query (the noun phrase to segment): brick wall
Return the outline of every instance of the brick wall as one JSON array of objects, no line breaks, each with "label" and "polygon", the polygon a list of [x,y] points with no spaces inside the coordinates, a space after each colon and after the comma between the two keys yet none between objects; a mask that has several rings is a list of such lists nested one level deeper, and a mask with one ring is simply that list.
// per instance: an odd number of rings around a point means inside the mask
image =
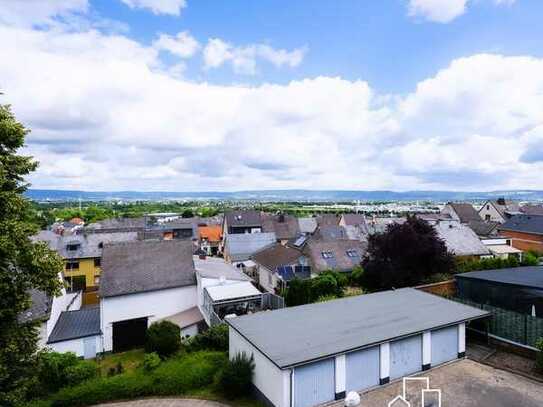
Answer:
[{"label": "brick wall", "polygon": [[526,251],[529,250],[534,250],[539,252],[543,252],[543,236],[519,232],[507,231],[504,230],[499,233],[504,236],[512,239],[512,246],[520,250]]}]

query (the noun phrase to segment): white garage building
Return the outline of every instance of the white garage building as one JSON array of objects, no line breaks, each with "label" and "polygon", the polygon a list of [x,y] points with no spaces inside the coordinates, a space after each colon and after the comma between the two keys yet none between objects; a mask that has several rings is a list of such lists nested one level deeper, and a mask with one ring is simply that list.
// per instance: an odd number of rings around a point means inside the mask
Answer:
[{"label": "white garage building", "polygon": [[253,383],[258,393],[270,405],[278,407],[308,407],[345,397],[346,392],[365,390],[461,357],[465,355],[465,324],[471,320],[489,316],[487,312],[410,288],[346,298],[322,303],[312,304],[229,319],[229,353],[231,358],[241,351],[254,356],[255,368]]}]

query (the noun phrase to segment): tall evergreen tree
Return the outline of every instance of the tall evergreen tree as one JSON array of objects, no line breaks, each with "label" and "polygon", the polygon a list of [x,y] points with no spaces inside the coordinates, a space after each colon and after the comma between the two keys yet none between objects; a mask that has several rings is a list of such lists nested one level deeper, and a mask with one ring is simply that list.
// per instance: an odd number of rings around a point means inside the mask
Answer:
[{"label": "tall evergreen tree", "polygon": [[22,402],[26,396],[27,389],[31,381],[37,348],[38,332],[36,324],[19,322],[19,316],[30,307],[29,291],[33,289],[41,290],[50,295],[58,294],[60,283],[57,277],[62,268],[62,260],[43,243],[35,243],[29,238],[39,230],[34,223],[30,205],[23,195],[28,186],[23,178],[37,168],[37,163],[30,157],[18,155],[17,151],[22,147],[28,130],[16,120],[8,105],[0,105],[0,406],[13,406]]},{"label": "tall evergreen tree", "polygon": [[362,279],[365,287],[374,290],[397,288],[418,285],[433,274],[441,273],[446,274],[452,273],[454,269],[454,259],[452,254],[448,252],[445,243],[438,237],[435,229],[424,220],[414,217],[409,217],[405,223],[389,225],[384,233],[380,233],[370,236],[368,244],[368,255],[363,263],[364,272]]}]

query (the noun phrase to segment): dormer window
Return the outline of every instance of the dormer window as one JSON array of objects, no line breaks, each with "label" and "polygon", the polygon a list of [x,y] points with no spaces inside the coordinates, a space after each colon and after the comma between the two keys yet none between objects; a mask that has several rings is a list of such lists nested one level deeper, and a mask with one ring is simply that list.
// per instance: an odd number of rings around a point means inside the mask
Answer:
[{"label": "dormer window", "polygon": [[321,252],[321,254],[324,259],[329,259],[334,257],[334,255],[332,251],[325,251]]},{"label": "dormer window", "polygon": [[346,251],[347,256],[352,258],[355,257],[359,257],[358,252],[359,251],[351,249]]}]

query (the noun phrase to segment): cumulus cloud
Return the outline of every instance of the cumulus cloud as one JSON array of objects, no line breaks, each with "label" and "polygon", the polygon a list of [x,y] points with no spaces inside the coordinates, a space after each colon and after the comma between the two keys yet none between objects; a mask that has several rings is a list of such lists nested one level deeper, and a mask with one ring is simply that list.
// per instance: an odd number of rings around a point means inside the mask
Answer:
[{"label": "cumulus cloud", "polygon": [[[408,15],[412,17],[420,17],[429,21],[441,23],[448,23],[466,12],[468,4],[472,2],[471,0],[409,0],[408,7]],[[491,0],[496,5],[504,5],[511,6],[516,0]]]},{"label": "cumulus cloud", "polygon": [[282,49],[277,49],[265,44],[255,44],[244,46],[235,46],[218,38],[211,38],[208,42],[203,52],[205,68],[208,69],[220,67],[226,63],[230,63],[234,71],[239,74],[254,75],[257,71],[257,60],[260,59],[268,62],[278,68],[285,66],[292,67],[297,67],[302,61],[307,50],[306,48],[300,48],[289,51]]},{"label": "cumulus cloud", "polygon": [[146,9],[150,10],[154,14],[180,15],[182,9],[186,7],[186,0],[120,0],[125,4],[131,8],[136,9]]},{"label": "cumulus cloud", "polygon": [[165,50],[173,54],[182,58],[191,58],[200,48],[200,43],[193,37],[192,37],[188,31],[183,31],[174,36],[171,36],[167,34],[161,34],[153,43],[153,47],[159,50]]},{"label": "cumulus cloud", "polygon": [[[0,24],[3,57],[0,61],[0,103],[11,103],[18,118],[31,128],[26,150],[42,163],[31,179],[35,187],[91,189],[189,190],[273,188],[356,189],[452,189],[543,188],[543,162],[537,148],[543,140],[543,59],[482,54],[454,60],[440,71],[419,83],[408,95],[383,95],[375,92],[367,81],[350,81],[335,77],[318,77],[282,84],[265,84],[256,86],[216,85],[183,79],[183,65],[165,69],[156,46],[145,45],[118,33],[105,34],[93,29],[78,32],[55,29],[34,30]],[[221,54],[235,49],[217,47],[215,55],[207,56],[214,66],[233,62]]]}]

